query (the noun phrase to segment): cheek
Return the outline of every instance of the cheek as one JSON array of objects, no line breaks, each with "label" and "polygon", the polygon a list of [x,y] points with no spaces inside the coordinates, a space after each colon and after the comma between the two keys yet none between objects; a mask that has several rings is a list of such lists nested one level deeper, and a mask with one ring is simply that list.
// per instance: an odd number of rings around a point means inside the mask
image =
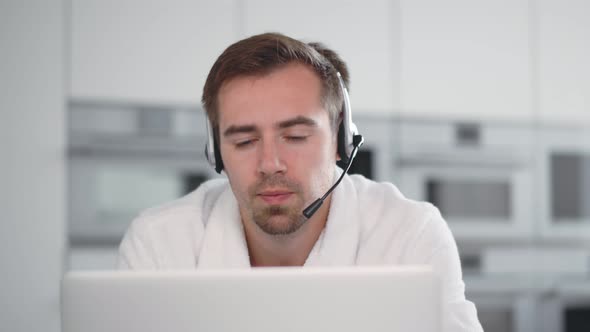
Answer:
[{"label": "cheek", "polygon": [[335,142],[332,143],[328,138],[324,141],[319,140],[302,148],[293,149],[286,153],[286,157],[291,168],[298,169],[298,172],[305,174],[305,173],[310,174],[319,172],[328,168],[327,166],[336,163],[336,147]]},{"label": "cheek", "polygon": [[248,167],[251,157],[249,157],[245,154],[236,153],[235,151],[231,151],[233,147],[226,145],[222,144],[220,148],[220,152],[223,162],[226,173],[229,177],[230,173],[233,174],[238,174],[245,171],[243,170]]},{"label": "cheek", "polygon": [[326,138],[327,143],[319,144],[312,154],[299,158],[296,162],[304,164],[304,166],[301,170],[303,176],[308,176],[312,190],[317,194],[322,194],[333,184],[334,173],[336,162],[336,145],[335,140],[331,140],[331,136]]}]

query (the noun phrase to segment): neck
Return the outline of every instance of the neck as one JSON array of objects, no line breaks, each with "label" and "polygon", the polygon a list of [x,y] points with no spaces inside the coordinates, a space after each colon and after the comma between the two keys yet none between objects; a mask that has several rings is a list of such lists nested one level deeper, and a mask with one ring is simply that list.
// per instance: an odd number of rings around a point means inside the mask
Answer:
[{"label": "neck", "polygon": [[251,266],[303,266],[326,224],[329,210],[331,197],[328,197],[322,207],[296,231],[287,235],[272,235],[264,232],[252,221],[246,220],[242,218],[250,259]]}]

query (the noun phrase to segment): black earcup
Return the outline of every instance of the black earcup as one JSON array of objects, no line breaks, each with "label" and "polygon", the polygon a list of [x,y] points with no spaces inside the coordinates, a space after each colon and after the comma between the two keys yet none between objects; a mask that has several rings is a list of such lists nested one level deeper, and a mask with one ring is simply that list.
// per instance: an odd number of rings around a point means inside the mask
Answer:
[{"label": "black earcup", "polygon": [[344,124],[340,123],[338,130],[337,139],[337,151],[340,158],[340,163],[343,164],[347,164],[350,157],[350,155],[348,155],[346,151],[345,132]]},{"label": "black earcup", "polygon": [[217,131],[219,131],[214,129],[213,139],[214,143],[214,148],[215,164],[214,168],[217,173],[221,173],[224,167],[219,147],[219,143],[217,137],[218,137],[217,132]]}]

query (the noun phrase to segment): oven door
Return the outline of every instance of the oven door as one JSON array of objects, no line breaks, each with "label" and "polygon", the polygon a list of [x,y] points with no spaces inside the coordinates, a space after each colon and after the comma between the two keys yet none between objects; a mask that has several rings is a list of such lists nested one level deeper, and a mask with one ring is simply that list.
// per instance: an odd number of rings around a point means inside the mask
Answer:
[{"label": "oven door", "polygon": [[535,301],[533,297],[519,294],[496,293],[490,294],[476,294],[473,295],[469,294],[468,297],[476,306],[479,320],[485,332],[539,332],[536,326],[535,319]]},{"label": "oven door", "polygon": [[590,331],[590,283],[584,278],[565,278],[557,286],[556,294],[551,302],[547,302],[552,305],[546,311],[557,318],[554,327],[566,332],[571,332]]},{"label": "oven door", "polygon": [[201,183],[213,177],[217,176],[204,159],[188,158],[184,155],[157,155],[141,152],[130,152],[124,154],[98,153],[72,153],[70,157],[68,182],[69,192],[69,237],[71,245],[111,245],[118,244],[132,220],[143,210],[176,199],[193,190]]},{"label": "oven door", "polygon": [[430,202],[439,208],[442,215],[447,221],[454,234],[458,239],[463,238],[495,239],[518,238],[530,236],[532,229],[531,222],[532,211],[528,208],[532,205],[530,171],[525,167],[518,167],[514,165],[497,165],[493,166],[458,164],[444,164],[408,163],[399,168],[398,186],[405,195],[412,199]]},{"label": "oven door", "polygon": [[586,240],[590,238],[590,129],[556,129],[547,128],[540,134],[539,166],[539,179],[542,179],[540,189],[539,205],[541,213],[542,229],[543,234],[546,238],[567,240],[572,239],[582,239]]},{"label": "oven door", "polygon": [[554,309],[554,299],[551,282],[542,279],[520,275],[507,275],[498,278],[490,277],[477,277],[473,279],[465,278],[466,286],[466,297],[475,304],[480,322],[485,332],[551,332],[560,331],[558,327],[559,320]]}]

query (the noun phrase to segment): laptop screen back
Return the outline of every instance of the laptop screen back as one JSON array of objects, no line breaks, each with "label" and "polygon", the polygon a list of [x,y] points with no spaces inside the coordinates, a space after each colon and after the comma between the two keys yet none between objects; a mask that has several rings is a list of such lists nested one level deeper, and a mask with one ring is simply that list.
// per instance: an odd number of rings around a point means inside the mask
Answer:
[{"label": "laptop screen back", "polygon": [[179,272],[73,272],[66,275],[62,285],[62,332],[69,332],[190,332],[252,331],[263,332],[290,331],[322,332],[329,331],[347,332],[370,331],[412,331],[435,332],[440,330],[440,292],[437,280],[430,269],[423,267],[388,268],[384,267],[355,267],[351,268],[261,268],[245,270],[230,270]]}]

